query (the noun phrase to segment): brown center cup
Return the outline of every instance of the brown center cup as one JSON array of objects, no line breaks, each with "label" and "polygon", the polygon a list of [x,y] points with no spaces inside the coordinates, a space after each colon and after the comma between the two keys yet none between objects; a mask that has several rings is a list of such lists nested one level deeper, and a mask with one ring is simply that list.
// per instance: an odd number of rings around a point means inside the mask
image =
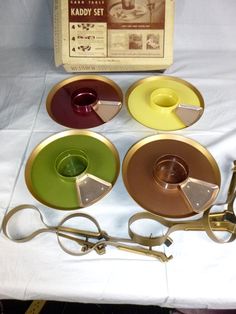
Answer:
[{"label": "brown center cup", "polygon": [[164,188],[167,189],[175,189],[188,178],[189,174],[189,169],[187,165],[183,159],[177,156],[173,155],[165,155],[156,160],[153,170],[153,175],[156,182]]}]

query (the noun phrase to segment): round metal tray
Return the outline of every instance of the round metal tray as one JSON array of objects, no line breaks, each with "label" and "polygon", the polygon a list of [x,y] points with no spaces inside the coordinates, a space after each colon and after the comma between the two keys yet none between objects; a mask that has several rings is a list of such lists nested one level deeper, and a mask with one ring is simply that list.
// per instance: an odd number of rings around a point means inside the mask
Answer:
[{"label": "round metal tray", "polygon": [[161,130],[176,130],[185,128],[197,122],[203,114],[204,108],[204,101],[202,96],[198,90],[192,85],[186,81],[175,77],[163,76],[157,76],[153,77],[149,77],[135,82],[128,90],[126,94],[126,102],[128,110],[133,117],[135,119],[140,123],[150,128]]},{"label": "round metal tray", "polygon": [[123,96],[122,92],[118,85],[109,79],[105,77],[93,75],[82,75],[80,76],[76,76],[62,81],[55,85],[50,92],[47,98],[46,105],[48,113],[53,120],[62,125],[71,128],[79,129],[92,128],[103,124],[109,121],[118,114],[122,106]]},{"label": "round metal tray", "polygon": [[120,166],[118,153],[114,145],[106,138],[94,132],[77,130],[69,130],[64,132],[58,133],[42,141],[33,151],[28,159],[25,170],[25,178],[28,189],[37,200],[50,207],[60,209],[76,209],[88,206],[96,202],[107,194],[112,188],[118,176]]},{"label": "round metal tray", "polygon": [[218,193],[220,185],[220,172],[217,163],[207,149],[191,139],[176,135],[165,134],[167,135],[156,135],[148,137],[134,144],[127,153],[123,162],[123,178],[126,188],[133,199],[143,208],[155,214],[166,217],[173,218],[182,218],[189,217],[206,210],[212,205]]}]

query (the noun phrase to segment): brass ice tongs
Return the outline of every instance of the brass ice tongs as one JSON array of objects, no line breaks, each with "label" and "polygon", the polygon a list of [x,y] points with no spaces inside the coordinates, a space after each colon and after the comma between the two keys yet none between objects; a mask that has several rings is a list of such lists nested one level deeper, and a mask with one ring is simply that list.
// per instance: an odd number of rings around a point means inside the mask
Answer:
[{"label": "brass ice tongs", "polygon": [[[190,220],[181,222],[177,220],[169,220],[153,214],[146,212],[141,212],[134,215],[129,219],[129,234],[132,239],[137,243],[142,245],[146,245],[155,246],[165,244],[168,246],[172,243],[172,239],[169,237],[172,232],[179,231],[205,231],[210,238],[214,241],[218,243],[228,243],[234,241],[236,237],[236,217],[234,213],[233,206],[234,201],[236,197],[236,161],[234,161],[233,173],[229,187],[226,201],[222,203],[215,204],[205,212],[201,218],[197,220]],[[149,238],[144,236],[139,235],[132,230],[131,226],[135,221],[144,219],[148,219],[153,220],[159,223],[168,228],[167,232],[162,236],[153,237]],[[218,237],[215,233],[215,231],[229,232],[230,236],[226,241]],[[226,204],[226,208],[223,212],[211,213],[212,207],[218,206],[222,206]]]},{"label": "brass ice tongs", "polygon": [[[101,255],[106,252],[106,246],[110,245],[119,249],[134,253],[136,253],[156,258],[163,262],[168,261],[171,257],[167,257],[164,253],[153,250],[150,244],[147,248],[135,245],[136,243],[131,239],[122,238],[109,236],[106,232],[102,230],[99,224],[95,218],[85,213],[78,213],[72,214],[66,217],[60,222],[58,226],[50,226],[45,223],[43,216],[39,209],[32,205],[21,205],[14,208],[7,213],[3,220],[2,227],[4,235],[11,240],[20,243],[29,241],[38,235],[45,232],[51,232],[56,233],[58,242],[60,246],[66,253],[77,256],[81,256],[87,254],[93,250],[94,250]],[[38,212],[41,220],[45,227],[37,230],[29,235],[22,238],[16,238],[9,235],[8,230],[8,222],[15,214],[25,209],[30,209]],[[83,218],[87,219],[95,225],[97,231],[82,230],[65,226],[68,221],[77,218]],[[75,253],[63,245],[62,237],[75,242],[81,246],[81,251]]]}]

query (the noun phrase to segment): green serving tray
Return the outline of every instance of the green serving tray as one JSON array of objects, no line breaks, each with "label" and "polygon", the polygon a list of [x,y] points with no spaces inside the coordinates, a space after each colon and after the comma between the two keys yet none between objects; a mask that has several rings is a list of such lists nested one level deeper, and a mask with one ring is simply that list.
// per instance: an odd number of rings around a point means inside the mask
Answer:
[{"label": "green serving tray", "polygon": [[65,210],[76,209],[88,206],[96,202],[108,193],[113,186],[118,176],[120,165],[118,152],[113,144],[103,136],[94,132],[77,130],[69,130],[64,132],[58,133],[42,141],[32,152],[27,162],[25,172],[25,178],[28,189],[37,200],[50,207]]}]

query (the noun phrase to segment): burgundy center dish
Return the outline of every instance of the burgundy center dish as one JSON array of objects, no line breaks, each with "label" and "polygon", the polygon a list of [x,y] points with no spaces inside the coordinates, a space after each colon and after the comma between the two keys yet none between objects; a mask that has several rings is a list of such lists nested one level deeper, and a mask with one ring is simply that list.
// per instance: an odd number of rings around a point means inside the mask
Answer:
[{"label": "burgundy center dish", "polygon": [[62,125],[71,128],[79,129],[92,128],[103,124],[109,121],[118,114],[122,106],[123,95],[121,90],[117,84],[105,77],[92,75],[82,75],[67,79],[55,85],[48,95],[46,104],[48,113],[53,120]]}]

